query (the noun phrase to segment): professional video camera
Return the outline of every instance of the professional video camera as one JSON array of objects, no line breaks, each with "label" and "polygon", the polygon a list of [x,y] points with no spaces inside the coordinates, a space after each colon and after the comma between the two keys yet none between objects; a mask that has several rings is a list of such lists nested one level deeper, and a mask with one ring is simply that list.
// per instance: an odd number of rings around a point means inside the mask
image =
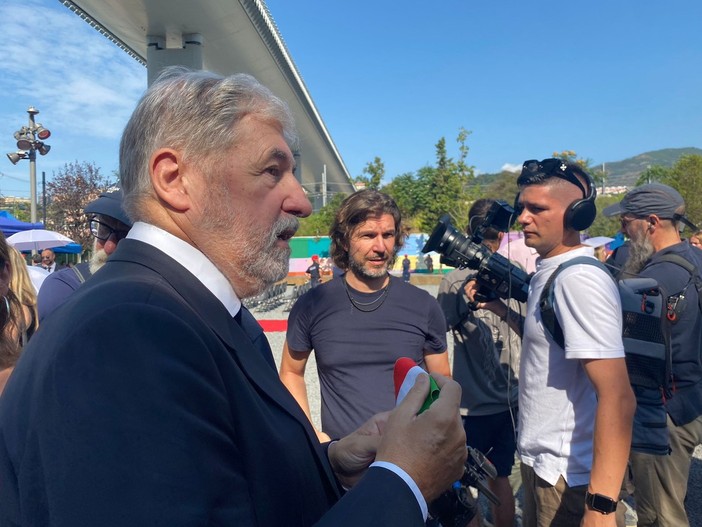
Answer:
[{"label": "professional video camera", "polygon": [[442,216],[430,237],[422,249],[424,253],[435,251],[441,254],[440,263],[463,269],[467,267],[478,271],[475,277],[479,287],[476,300],[482,302],[498,298],[511,298],[524,303],[527,299],[530,276],[526,272],[510,263],[505,257],[491,251],[482,243],[486,229],[491,227],[507,233],[516,216],[513,208],[503,201],[495,200],[482,224],[473,233],[470,239],[461,233],[452,226],[448,215]]},{"label": "professional video camera", "polygon": [[444,493],[430,504],[429,511],[432,517],[439,520],[442,527],[465,527],[477,513],[477,505],[468,487],[474,487],[495,505],[500,505],[500,499],[488,489],[487,478],[495,479],[497,473],[494,467],[481,452],[467,445],[468,455],[465,465],[465,470],[461,480],[454,483],[451,489]]}]

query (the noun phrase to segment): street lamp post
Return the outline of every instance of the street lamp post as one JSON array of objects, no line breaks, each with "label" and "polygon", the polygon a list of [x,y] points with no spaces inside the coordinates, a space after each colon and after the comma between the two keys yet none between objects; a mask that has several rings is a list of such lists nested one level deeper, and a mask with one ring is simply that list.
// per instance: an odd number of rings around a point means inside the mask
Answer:
[{"label": "street lamp post", "polygon": [[32,224],[37,222],[36,197],[36,154],[37,150],[41,155],[46,155],[49,151],[51,147],[43,142],[50,137],[51,133],[48,129],[44,128],[41,123],[35,123],[35,116],[40,112],[31,105],[27,111],[29,118],[28,126],[24,126],[13,134],[17,142],[18,151],[6,154],[13,166],[23,159],[28,159],[30,166],[30,216]]}]

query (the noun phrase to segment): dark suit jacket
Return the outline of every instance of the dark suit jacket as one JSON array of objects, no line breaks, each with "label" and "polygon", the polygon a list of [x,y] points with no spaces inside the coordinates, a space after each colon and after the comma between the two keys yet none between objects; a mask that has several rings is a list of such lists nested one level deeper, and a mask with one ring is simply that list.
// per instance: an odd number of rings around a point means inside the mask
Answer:
[{"label": "dark suit jacket", "polygon": [[231,317],[222,304],[180,264],[150,245],[125,239],[105,267],[86,283],[39,329],[21,358],[0,401],[0,525],[50,526],[309,526],[424,525],[415,499],[399,477],[384,469],[372,468],[358,485],[339,501],[339,489],[325,454],[301,409],[278,379],[264,336],[265,355]]}]

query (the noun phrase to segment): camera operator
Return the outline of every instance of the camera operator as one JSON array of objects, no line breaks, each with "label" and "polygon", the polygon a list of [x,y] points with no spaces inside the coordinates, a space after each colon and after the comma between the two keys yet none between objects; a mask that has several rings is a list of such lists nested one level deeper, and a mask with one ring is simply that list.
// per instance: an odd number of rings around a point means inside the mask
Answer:
[{"label": "camera operator", "polygon": [[[523,336],[519,381],[519,405],[520,413],[518,443],[524,489],[523,527],[605,526],[624,525],[624,507],[618,500],[628,458],[635,401],[628,379],[621,334],[622,326],[621,306],[616,285],[607,272],[593,265],[575,264],[563,270],[554,282],[555,311],[565,337],[562,349],[545,330],[542,322],[539,299],[549,277],[560,264],[579,256],[593,256],[593,249],[581,244],[579,231],[588,228],[596,215],[594,186],[591,179],[578,165],[558,159],[526,161],[517,181],[520,191],[516,201],[521,209],[518,220],[523,229],[526,245],[535,248],[540,256],[536,272],[530,280],[526,318],[497,301],[477,304],[479,308],[489,309],[508,322],[513,329]],[[465,291],[472,300],[478,287],[473,282]]]},{"label": "camera operator", "polygon": [[[439,287],[438,301],[441,306],[454,339],[453,370],[454,379],[462,386],[461,408],[468,445],[484,452],[496,471],[496,478],[489,481],[489,488],[501,502],[492,506],[494,527],[510,527],[514,526],[515,506],[513,492],[508,479],[513,469],[516,448],[515,431],[518,392],[517,379],[518,361],[521,344],[519,335],[509,329],[506,323],[489,310],[473,310],[464,292],[464,285],[476,276],[477,271],[469,268],[453,270],[443,278]],[[471,237],[481,227],[495,201],[490,199],[479,199],[471,207],[469,212],[467,234]],[[493,227],[488,227],[483,231],[482,244],[494,252],[499,248],[504,233]],[[518,310],[524,305],[511,299],[510,304]]]}]

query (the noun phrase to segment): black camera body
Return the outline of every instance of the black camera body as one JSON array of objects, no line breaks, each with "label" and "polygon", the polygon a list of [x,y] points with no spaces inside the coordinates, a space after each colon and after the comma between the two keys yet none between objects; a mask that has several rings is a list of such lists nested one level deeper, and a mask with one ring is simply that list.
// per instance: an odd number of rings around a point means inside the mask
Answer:
[{"label": "black camera body", "polygon": [[485,219],[469,238],[461,233],[451,225],[450,216],[443,215],[421,251],[425,253],[435,251],[441,254],[440,262],[460,269],[469,268],[477,271],[476,280],[479,287],[477,301],[486,301],[498,298],[506,299],[512,298],[520,302],[526,302],[528,294],[528,287],[531,276],[501,255],[493,252],[482,244],[486,229],[490,227],[507,233],[516,216],[513,208],[503,201],[496,200],[491,207]]}]

